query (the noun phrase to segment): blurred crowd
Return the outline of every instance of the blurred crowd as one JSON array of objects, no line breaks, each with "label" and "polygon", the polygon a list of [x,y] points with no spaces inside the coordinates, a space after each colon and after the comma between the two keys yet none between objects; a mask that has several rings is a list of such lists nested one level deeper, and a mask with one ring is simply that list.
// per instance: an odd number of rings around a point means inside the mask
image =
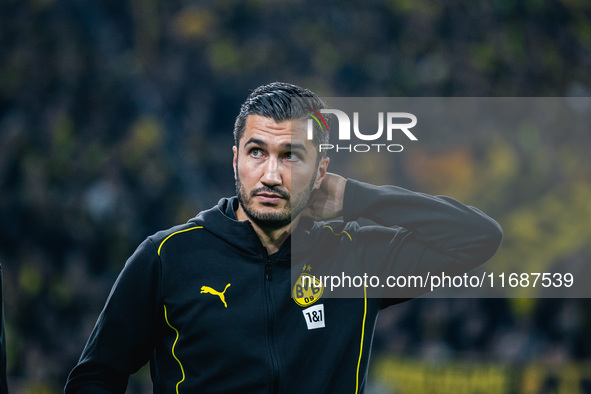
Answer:
[{"label": "blurred crowd", "polygon": [[[547,1],[439,2],[398,0],[358,2],[350,0],[309,3],[271,1],[156,1],[7,0],[0,2],[0,261],[4,275],[9,387],[16,393],[58,393],[81,351],[120,268],[139,243],[153,232],[183,222],[234,192],[231,154],[233,121],[243,100],[253,88],[276,79],[299,84],[327,96],[591,96],[591,6],[581,1]],[[459,358],[521,362],[542,358],[556,362],[590,359],[591,343],[584,337],[591,329],[591,302],[585,300],[486,299],[427,300],[420,299],[391,308],[381,315],[374,345],[377,353],[390,352],[432,361]],[[541,145],[566,167],[536,172],[527,166],[539,153],[515,146],[469,145],[461,152],[444,152],[431,145],[433,155],[420,162],[426,168],[450,170],[437,176],[411,168],[416,159],[404,159],[397,178],[402,186],[437,193],[438,182],[468,165],[476,171],[489,165],[487,157],[506,163],[499,152],[513,151],[517,163],[493,198],[474,193],[470,204],[481,207],[506,225],[529,213],[527,207],[552,202],[571,214],[579,235],[543,252],[558,265],[576,259],[589,262],[591,248],[580,209],[572,213],[550,189],[556,184],[564,190],[589,190],[589,165],[584,163],[589,134],[560,138],[560,144]],[[519,181],[524,172],[537,175],[536,183]],[[511,242],[503,258],[523,258],[517,250],[512,256]],[[142,374],[130,391],[146,388]],[[475,189],[484,190],[491,185],[478,184]],[[368,168],[379,176],[379,167]]]}]

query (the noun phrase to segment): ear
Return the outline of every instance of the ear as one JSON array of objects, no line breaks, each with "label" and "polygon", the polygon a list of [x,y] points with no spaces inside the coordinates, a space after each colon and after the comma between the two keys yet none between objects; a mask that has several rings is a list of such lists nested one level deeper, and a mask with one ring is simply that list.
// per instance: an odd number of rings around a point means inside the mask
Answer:
[{"label": "ear", "polygon": [[235,146],[234,145],[232,149],[233,151],[233,163],[234,177],[236,181],[237,179],[237,162],[238,148]]},{"label": "ear", "polygon": [[320,188],[320,186],[322,183],[327,173],[327,170],[330,159],[327,157],[323,157],[320,161],[317,171],[316,178],[313,189],[315,190]]}]

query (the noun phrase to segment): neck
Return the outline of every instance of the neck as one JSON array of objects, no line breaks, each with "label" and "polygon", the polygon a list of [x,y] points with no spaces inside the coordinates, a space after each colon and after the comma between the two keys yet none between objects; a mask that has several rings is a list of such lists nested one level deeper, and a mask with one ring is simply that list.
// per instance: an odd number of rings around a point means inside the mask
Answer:
[{"label": "neck", "polygon": [[240,205],[239,207],[235,212],[238,221],[250,221],[261,242],[266,249],[269,255],[277,252],[281,246],[289,236],[299,221],[299,215],[289,224],[283,227],[277,228],[269,228],[260,226],[249,218]]}]

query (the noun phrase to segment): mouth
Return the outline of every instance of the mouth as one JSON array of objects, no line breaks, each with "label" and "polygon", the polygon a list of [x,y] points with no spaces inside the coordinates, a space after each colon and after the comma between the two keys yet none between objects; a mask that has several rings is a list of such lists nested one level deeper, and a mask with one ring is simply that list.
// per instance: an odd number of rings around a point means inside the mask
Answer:
[{"label": "mouth", "polygon": [[284,199],[281,195],[272,193],[260,193],[256,194],[256,196],[259,201],[263,203],[275,204],[279,202]]}]

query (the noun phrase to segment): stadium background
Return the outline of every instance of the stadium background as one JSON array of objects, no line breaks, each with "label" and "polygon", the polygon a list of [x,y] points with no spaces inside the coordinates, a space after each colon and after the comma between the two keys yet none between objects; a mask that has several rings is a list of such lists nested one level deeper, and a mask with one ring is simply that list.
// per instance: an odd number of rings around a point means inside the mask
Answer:
[{"label": "stadium background", "polygon": [[[0,259],[4,276],[9,385],[13,393],[58,393],[77,359],[112,284],[127,257],[148,234],[184,221],[234,191],[231,165],[232,125],[241,102],[252,88],[277,79],[307,86],[323,96],[590,96],[591,88],[591,4],[583,0],[465,1],[390,0],[301,2],[297,1],[156,1],[4,0],[0,2]],[[535,393],[591,393],[591,302],[587,299],[437,299],[411,301],[389,310],[380,317],[374,347],[370,393]],[[499,221],[505,229],[505,242],[495,261],[521,261],[541,269],[591,261],[591,166],[587,156],[591,133],[557,130],[551,134],[530,130],[507,130],[489,136],[475,130],[475,136],[458,141],[442,135],[435,141],[423,141],[419,154],[398,156],[397,184],[416,190],[449,195],[481,208]],[[381,169],[375,162],[362,160],[353,167],[360,179],[379,182]],[[129,393],[148,392],[146,368],[131,379]]]}]

